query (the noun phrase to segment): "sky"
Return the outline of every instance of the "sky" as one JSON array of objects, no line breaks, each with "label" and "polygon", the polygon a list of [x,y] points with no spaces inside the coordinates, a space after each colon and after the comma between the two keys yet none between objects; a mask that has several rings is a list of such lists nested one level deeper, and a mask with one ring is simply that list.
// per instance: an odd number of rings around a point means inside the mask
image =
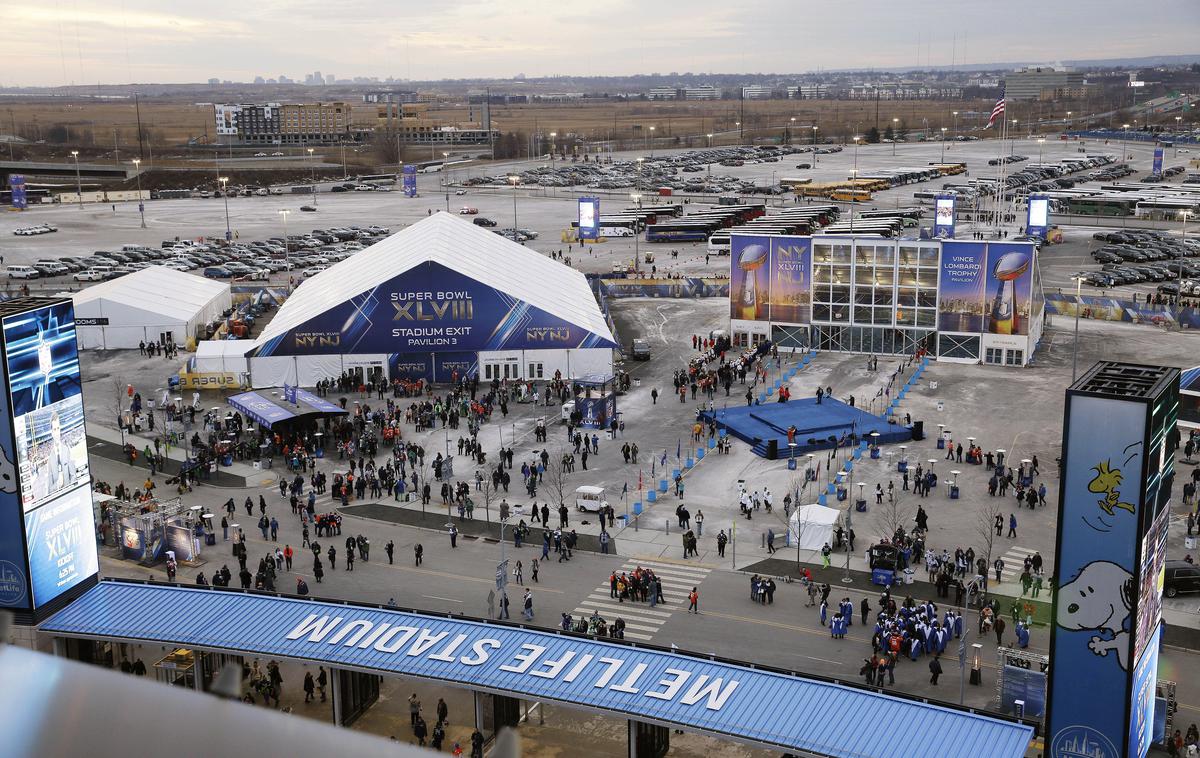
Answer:
[{"label": "sky", "polygon": [[1128,0],[1007,0],[1003,2],[927,0],[743,0],[593,0],[584,3],[549,0],[225,0],[45,0],[35,3],[10,3],[3,11],[5,32],[0,61],[0,85],[49,86],[151,82],[252,81],[255,76],[301,78],[313,69],[342,78],[373,76],[414,80],[569,75],[596,76],[681,72],[746,73],[799,73],[824,69],[939,66],[1018,61],[1049,63],[1072,59],[1115,58],[1198,53],[1200,0],[1155,0],[1152,12],[1132,12]]}]

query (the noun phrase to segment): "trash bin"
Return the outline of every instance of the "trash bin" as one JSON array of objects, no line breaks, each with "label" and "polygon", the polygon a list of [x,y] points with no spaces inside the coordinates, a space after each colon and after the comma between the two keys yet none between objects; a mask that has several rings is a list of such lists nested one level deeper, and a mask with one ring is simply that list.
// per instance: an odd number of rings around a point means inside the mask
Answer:
[{"label": "trash bin", "polygon": [[1195,549],[1197,541],[1195,537],[1189,537],[1191,536],[1185,538],[1185,549]]},{"label": "trash bin", "polygon": [[915,571],[911,568],[906,568],[903,572],[904,576],[903,580],[905,585],[909,585],[914,584],[915,580]]}]

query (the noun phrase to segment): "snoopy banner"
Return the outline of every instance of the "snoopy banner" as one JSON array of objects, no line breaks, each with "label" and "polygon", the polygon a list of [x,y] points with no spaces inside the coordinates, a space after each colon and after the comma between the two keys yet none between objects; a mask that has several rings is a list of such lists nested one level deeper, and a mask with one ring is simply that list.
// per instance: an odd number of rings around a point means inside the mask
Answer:
[{"label": "snoopy banner", "polygon": [[1131,711],[1130,677],[1136,666],[1132,638],[1139,593],[1137,549],[1143,535],[1143,484],[1148,456],[1146,446],[1150,405],[1137,399],[1125,400],[1073,388],[1069,393],[1059,520],[1057,571],[1061,583],[1055,598],[1050,657],[1052,668],[1049,697],[1048,755],[1054,758],[1085,756],[1093,758],[1122,758],[1146,754],[1131,747],[1126,725],[1140,717]]}]

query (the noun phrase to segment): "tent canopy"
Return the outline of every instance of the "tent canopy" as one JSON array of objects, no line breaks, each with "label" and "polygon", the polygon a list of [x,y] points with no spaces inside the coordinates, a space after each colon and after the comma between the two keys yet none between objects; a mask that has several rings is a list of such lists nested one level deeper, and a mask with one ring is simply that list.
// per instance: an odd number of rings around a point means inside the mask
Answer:
[{"label": "tent canopy", "polygon": [[789,520],[789,529],[793,544],[798,544],[801,550],[818,550],[826,544],[832,544],[832,535],[834,526],[840,517],[842,511],[817,504],[812,504],[796,508]]},{"label": "tent canopy", "polygon": [[309,415],[346,415],[347,411],[336,405],[303,390],[295,389],[296,403],[291,403],[284,400],[284,389],[246,392],[229,397],[227,401],[233,408],[265,427],[270,428],[276,424]]},{"label": "tent canopy", "polygon": [[580,272],[471,223],[440,211],[302,282],[254,342],[253,356],[329,353],[383,353],[438,350],[489,350],[543,348],[615,347],[612,333],[585,277]]},{"label": "tent canopy", "polygon": [[[190,322],[200,315],[206,321],[230,306],[231,298],[229,284],[208,279],[161,266],[151,266],[141,270],[90,286],[71,296],[77,315],[87,317],[107,317],[116,326],[118,318],[126,322],[120,325],[147,323],[160,324],[167,320]],[[137,320],[140,313],[142,320]]]}]

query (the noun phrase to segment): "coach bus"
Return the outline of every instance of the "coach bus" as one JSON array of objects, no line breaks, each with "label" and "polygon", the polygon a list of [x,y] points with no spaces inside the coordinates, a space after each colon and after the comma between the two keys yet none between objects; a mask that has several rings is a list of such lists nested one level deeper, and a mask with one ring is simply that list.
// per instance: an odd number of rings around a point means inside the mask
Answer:
[{"label": "coach bus", "polygon": [[1200,198],[1174,197],[1156,197],[1139,200],[1135,206],[1134,215],[1139,218],[1167,220],[1177,220],[1183,216],[1192,217],[1200,214]]},{"label": "coach bus", "polygon": [[712,221],[677,221],[651,225],[646,228],[646,242],[699,242],[706,241],[711,234],[719,227],[719,223]]},{"label": "coach bus", "polygon": [[1124,217],[1133,215],[1137,202],[1135,198],[1103,196],[1091,196],[1074,198],[1068,201],[1069,213],[1077,215],[1085,215],[1115,217]]}]

